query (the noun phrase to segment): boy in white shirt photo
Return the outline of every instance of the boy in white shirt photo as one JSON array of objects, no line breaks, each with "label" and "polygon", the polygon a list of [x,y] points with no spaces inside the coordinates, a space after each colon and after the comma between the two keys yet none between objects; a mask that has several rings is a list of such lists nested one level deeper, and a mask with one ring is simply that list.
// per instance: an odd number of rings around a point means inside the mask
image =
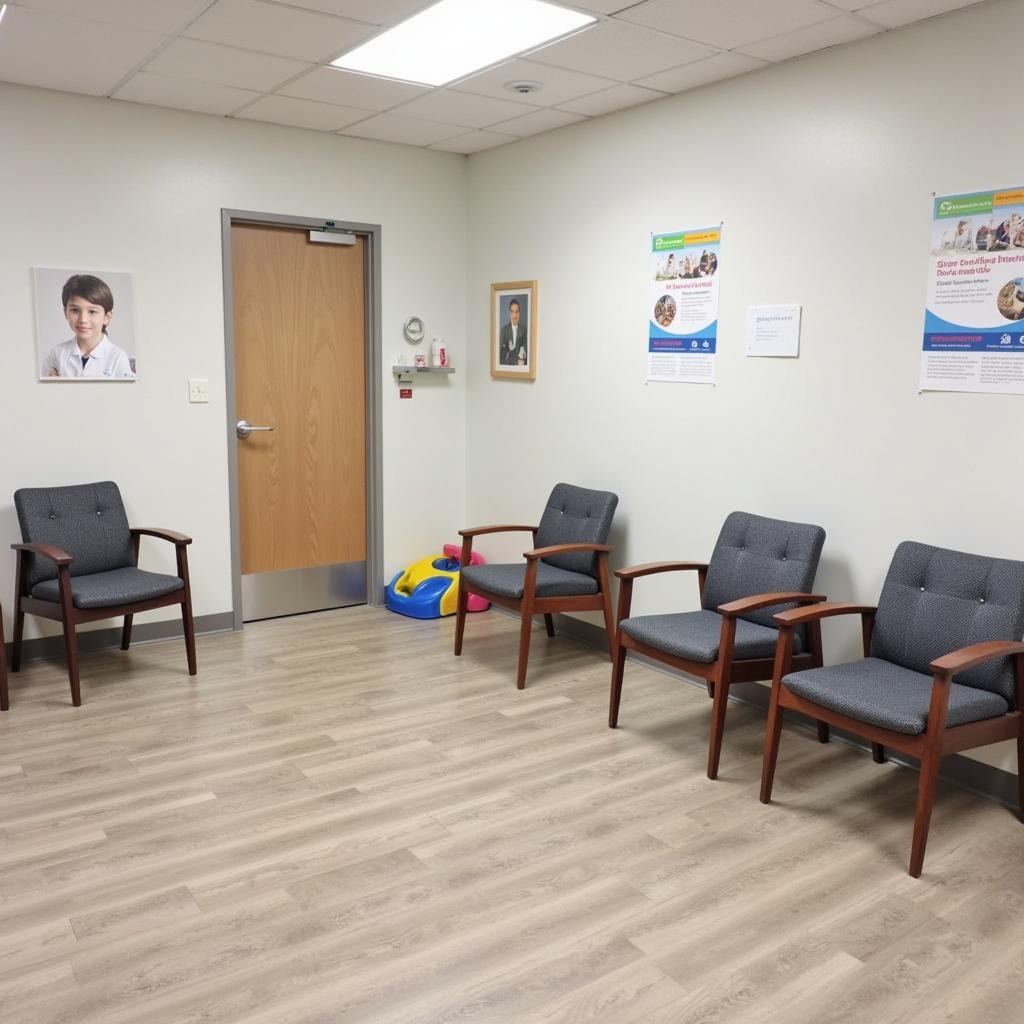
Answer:
[{"label": "boy in white shirt photo", "polygon": [[133,379],[135,375],[128,354],[108,339],[107,328],[113,318],[113,294],[106,282],[92,275],[76,274],[68,279],[62,290],[62,305],[67,322],[74,336],[70,339],[53,347],[47,354],[41,365],[41,377],[49,378]]}]

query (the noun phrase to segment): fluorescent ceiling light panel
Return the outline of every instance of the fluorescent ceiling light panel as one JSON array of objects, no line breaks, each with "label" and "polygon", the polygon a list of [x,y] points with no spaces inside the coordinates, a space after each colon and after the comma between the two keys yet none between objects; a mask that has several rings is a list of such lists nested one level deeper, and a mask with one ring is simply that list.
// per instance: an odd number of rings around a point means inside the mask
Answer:
[{"label": "fluorescent ceiling light panel", "polygon": [[7,3],[2,3],[0,6],[0,22],[2,22],[7,9]]},{"label": "fluorescent ceiling light panel", "polygon": [[441,0],[436,4],[350,51],[332,62],[337,67],[366,74],[434,86],[443,85],[517,54],[569,34],[594,23],[597,18],[541,0]]}]

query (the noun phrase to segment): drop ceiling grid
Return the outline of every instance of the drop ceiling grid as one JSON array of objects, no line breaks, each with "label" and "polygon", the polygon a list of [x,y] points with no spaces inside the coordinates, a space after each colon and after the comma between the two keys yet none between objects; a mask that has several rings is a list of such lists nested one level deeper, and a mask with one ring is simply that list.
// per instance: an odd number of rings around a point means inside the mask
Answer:
[{"label": "drop ceiling grid", "polygon": [[[986,0],[635,0],[585,0],[566,4],[594,14],[598,24],[568,38],[533,50],[440,88],[375,79],[329,68],[330,60],[431,4],[434,0],[89,0],[11,0],[0,33],[0,80],[124,100],[465,153],[475,152],[820,50],[957,10]],[[104,61],[85,66],[78,58],[83,39],[103,43]],[[542,89],[523,96],[504,89],[506,81],[541,81]]]}]

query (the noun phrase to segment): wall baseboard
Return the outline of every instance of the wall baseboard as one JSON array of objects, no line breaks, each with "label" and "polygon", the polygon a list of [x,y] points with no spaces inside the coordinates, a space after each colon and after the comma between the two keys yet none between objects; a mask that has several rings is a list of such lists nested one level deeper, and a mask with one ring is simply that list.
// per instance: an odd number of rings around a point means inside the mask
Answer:
[{"label": "wall baseboard", "polygon": [[[1016,813],[1018,806],[1018,778],[1016,774],[980,762],[955,753],[942,759],[940,776],[942,780],[1004,805]],[[556,630],[596,649],[607,651],[606,631],[600,626],[561,614],[556,614]],[[767,711],[771,692],[767,686],[757,682],[736,685],[730,688],[730,699]],[[628,657],[674,679],[705,688],[704,682],[684,675],[648,658],[629,651]],[[832,728],[833,738],[869,752],[870,744],[860,737]],[[814,721],[794,711],[786,711],[786,722],[811,731],[815,729]],[[887,750],[888,760],[919,772],[919,761]]]},{"label": "wall baseboard", "polygon": [[[155,642],[184,637],[180,619],[170,619],[154,622],[133,624],[132,644]],[[48,637],[40,637],[24,640],[22,646],[22,661],[47,660],[65,660],[63,636],[57,635]],[[121,646],[121,626],[78,632],[79,651],[83,654]],[[233,630],[234,620],[232,611],[195,617],[194,624],[197,636]],[[9,659],[11,645],[9,641],[6,646]]]}]

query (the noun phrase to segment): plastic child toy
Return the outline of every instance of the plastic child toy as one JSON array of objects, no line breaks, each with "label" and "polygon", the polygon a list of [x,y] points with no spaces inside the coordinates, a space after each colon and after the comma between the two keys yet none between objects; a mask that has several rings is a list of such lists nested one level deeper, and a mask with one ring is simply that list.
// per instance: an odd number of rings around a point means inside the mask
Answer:
[{"label": "plastic child toy", "polygon": [[[455,614],[457,606],[461,547],[447,543],[443,548],[443,555],[432,555],[418,561],[396,575],[386,589],[386,606],[393,612],[420,619],[430,619]],[[468,601],[468,611],[474,612],[487,610],[490,602],[472,593]],[[469,562],[473,565],[484,564],[484,558],[474,551]]]}]

